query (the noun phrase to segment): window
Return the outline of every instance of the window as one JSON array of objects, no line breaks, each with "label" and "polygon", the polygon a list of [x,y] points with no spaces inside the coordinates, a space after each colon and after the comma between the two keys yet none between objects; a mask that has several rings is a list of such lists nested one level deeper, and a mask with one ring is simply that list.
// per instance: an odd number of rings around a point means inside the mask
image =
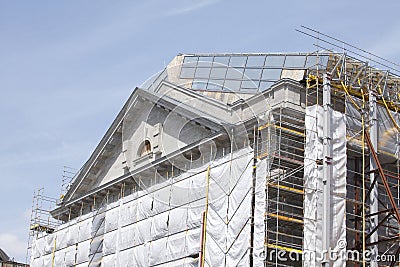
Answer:
[{"label": "window", "polygon": [[150,141],[146,140],[141,144],[141,145],[139,149],[139,156],[141,157],[146,155],[150,153],[151,151],[151,145]]}]

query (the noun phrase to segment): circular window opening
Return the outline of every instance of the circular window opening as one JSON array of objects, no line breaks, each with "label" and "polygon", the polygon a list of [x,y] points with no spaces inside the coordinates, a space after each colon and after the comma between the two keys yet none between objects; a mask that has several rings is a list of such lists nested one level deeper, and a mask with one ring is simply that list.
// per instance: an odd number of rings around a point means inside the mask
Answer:
[{"label": "circular window opening", "polygon": [[192,161],[198,160],[201,156],[201,152],[198,147],[194,147],[196,148],[192,148],[191,150],[184,153],[183,154],[184,157],[189,160]]},{"label": "circular window opening", "polygon": [[150,141],[146,140],[140,145],[139,149],[138,153],[140,157],[144,156],[150,153],[151,151],[151,145]]}]

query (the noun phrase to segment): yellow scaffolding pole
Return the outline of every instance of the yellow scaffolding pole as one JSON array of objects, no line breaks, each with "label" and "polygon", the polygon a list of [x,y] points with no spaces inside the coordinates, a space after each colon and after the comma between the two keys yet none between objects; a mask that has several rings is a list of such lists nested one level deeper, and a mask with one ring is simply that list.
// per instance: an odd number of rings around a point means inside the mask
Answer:
[{"label": "yellow scaffolding pole", "polygon": [[298,219],[294,218],[281,215],[280,215],[273,213],[266,213],[267,216],[277,218],[277,219],[287,221],[296,223],[303,224],[303,220]]},{"label": "yellow scaffolding pole", "polygon": [[266,244],[268,248],[275,249],[277,249],[288,252],[294,252],[300,254],[302,254],[302,250],[292,248],[283,246],[276,245],[268,243],[269,244]]},{"label": "yellow scaffolding pole", "polygon": [[286,191],[288,191],[300,194],[304,194],[304,190],[302,190],[286,186],[275,183],[267,183],[268,186],[274,187],[282,189]]}]

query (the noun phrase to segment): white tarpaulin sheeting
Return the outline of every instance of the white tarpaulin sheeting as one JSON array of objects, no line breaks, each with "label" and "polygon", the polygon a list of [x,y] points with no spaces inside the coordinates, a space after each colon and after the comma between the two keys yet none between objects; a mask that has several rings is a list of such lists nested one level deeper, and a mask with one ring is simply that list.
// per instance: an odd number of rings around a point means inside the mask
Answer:
[{"label": "white tarpaulin sheeting", "polygon": [[[151,265],[170,266],[197,266],[199,262],[199,255],[201,244],[202,215],[206,208],[207,171],[208,165],[204,165],[146,189],[125,197],[117,202],[108,204],[100,209],[79,217],[57,228],[54,232],[34,241],[31,266],[51,266],[53,257],[56,266],[88,266],[90,261],[102,262],[103,266],[147,266]],[[211,164],[207,226],[206,257],[209,266],[242,266],[248,262],[250,242],[251,193],[253,154],[252,149],[246,148],[219,159]],[[265,184],[265,170],[258,184],[257,202],[261,205],[257,210],[264,210],[266,206],[262,202],[261,184]]]},{"label": "white tarpaulin sheeting", "polygon": [[267,163],[267,159],[262,159],[257,164],[256,178],[257,177],[256,183],[255,198],[255,204],[254,227],[254,247],[253,251],[254,261],[254,266],[263,266],[264,264],[265,253],[264,249],[265,239],[266,234],[265,231],[265,223],[266,201],[266,178],[268,170],[267,169],[268,165]]},{"label": "white tarpaulin sheeting", "polygon": [[[346,210],[345,206],[346,188],[346,165],[347,161],[346,150],[346,125],[345,116],[339,112],[331,110],[332,136],[332,161],[333,173],[330,186],[331,198],[330,197],[331,207],[323,207],[323,166],[316,163],[323,158],[323,145],[322,141],[323,133],[323,108],[319,106],[307,107],[305,120],[306,128],[306,139],[304,163],[304,188],[305,192],[304,203],[304,235],[303,254],[305,258],[303,261],[303,266],[321,266],[321,263],[316,259],[320,257],[322,250],[322,217],[323,209],[330,208],[331,217],[330,250],[337,250],[339,243],[345,244],[346,238],[346,229],[345,220]],[[345,266],[346,262],[343,258],[339,257],[339,259],[333,262],[333,266]]]},{"label": "white tarpaulin sheeting", "polygon": [[252,174],[253,153],[251,149],[243,149],[233,154],[231,160],[224,164],[225,158],[214,162],[210,171],[209,200],[210,205],[208,209],[206,231],[206,246],[205,257],[208,266],[236,266],[239,261],[244,257],[248,257],[250,242],[250,223],[249,219],[251,215],[251,196]]}]

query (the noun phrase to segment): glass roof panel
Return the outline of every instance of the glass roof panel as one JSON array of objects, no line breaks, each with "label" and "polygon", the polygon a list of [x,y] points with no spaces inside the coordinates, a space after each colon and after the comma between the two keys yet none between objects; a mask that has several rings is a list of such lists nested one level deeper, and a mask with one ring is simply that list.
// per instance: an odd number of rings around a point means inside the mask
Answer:
[{"label": "glass roof panel", "polygon": [[286,55],[286,60],[284,65],[285,67],[296,68],[304,68],[305,64],[306,56],[300,55],[288,55],[287,57]]},{"label": "glass roof panel", "polygon": [[279,80],[281,75],[282,69],[264,69],[262,75],[261,79],[264,80]]},{"label": "glass roof panel", "polygon": [[183,65],[187,67],[195,67],[197,66],[198,58],[199,57],[193,56],[185,56],[184,60],[183,61]]},{"label": "glass roof panel", "polygon": [[197,65],[199,67],[210,67],[212,66],[213,58],[214,57],[199,57]]},{"label": "glass roof panel", "polygon": [[226,80],[224,84],[224,90],[233,91],[239,91],[241,85],[241,81],[230,80]]},{"label": "glass roof panel", "polygon": [[229,64],[229,66],[236,67],[244,67],[246,65],[247,57],[245,56],[231,56]]},{"label": "glass roof panel", "polygon": [[196,70],[195,74],[195,78],[199,78],[208,79],[210,75],[211,68],[199,68],[199,66]]},{"label": "glass roof panel", "polygon": [[241,79],[243,75],[243,69],[240,69],[230,68],[227,70],[226,79]]},{"label": "glass roof panel", "polygon": [[183,67],[181,71],[180,79],[181,78],[192,78],[194,77],[196,68],[191,68],[193,67],[187,68],[188,67]]},{"label": "glass roof panel", "polygon": [[192,84],[192,89],[203,90],[205,90],[207,86],[207,81],[198,80],[194,80]]},{"label": "glass roof panel", "polygon": [[285,60],[285,56],[284,56],[271,55],[267,56],[265,64],[266,67],[283,67],[284,62]]},{"label": "glass roof panel", "polygon": [[245,70],[244,74],[243,79],[246,79],[259,80],[261,76],[262,69],[245,69]]},{"label": "glass roof panel", "polygon": [[266,56],[248,56],[246,67],[263,67],[264,65],[265,60]]},{"label": "glass roof panel", "polygon": [[213,66],[219,67],[223,67],[228,66],[230,58],[229,56],[216,56],[214,57]]},{"label": "glass roof panel", "polygon": [[210,78],[215,79],[225,79],[225,76],[227,72],[227,68],[215,68],[215,67],[211,69],[211,71]]},{"label": "glass roof panel", "polygon": [[207,90],[215,90],[219,91],[223,90],[223,85],[224,81],[222,80],[209,80],[208,84],[207,85]]},{"label": "glass roof panel", "polygon": [[257,81],[258,82],[252,81],[243,81],[241,85],[241,88],[254,89],[258,89],[258,86],[259,82]]}]

